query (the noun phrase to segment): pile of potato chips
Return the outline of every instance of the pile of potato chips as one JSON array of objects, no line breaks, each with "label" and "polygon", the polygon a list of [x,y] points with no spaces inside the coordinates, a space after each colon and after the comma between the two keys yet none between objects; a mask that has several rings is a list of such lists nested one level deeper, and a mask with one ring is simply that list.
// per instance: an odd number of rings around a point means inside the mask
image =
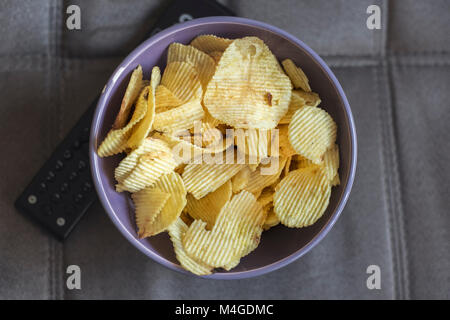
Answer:
[{"label": "pile of potato chips", "polygon": [[254,37],[227,39],[209,35],[200,35],[188,45],[173,42],[168,49],[167,65],[162,76],[159,67],[152,67],[150,80],[144,80],[141,65],[133,71],[117,116],[112,128],[98,149],[98,156],[103,157],[125,152],[126,156],[115,170],[116,190],[130,192],[135,208],[138,237],[145,238],[167,231],[172,241],[177,258],[184,268],[198,275],[211,274],[215,268],[231,269],[238,265],[241,258],[252,252],[259,244],[262,232],[281,223],[286,226],[298,228],[312,225],[322,216],[328,205],[332,186],[338,185],[339,150],[336,144],[336,124],[326,111],[318,107],[321,101],[317,93],[312,92],[306,74],[289,59],[282,61],[282,66],[261,39]]}]

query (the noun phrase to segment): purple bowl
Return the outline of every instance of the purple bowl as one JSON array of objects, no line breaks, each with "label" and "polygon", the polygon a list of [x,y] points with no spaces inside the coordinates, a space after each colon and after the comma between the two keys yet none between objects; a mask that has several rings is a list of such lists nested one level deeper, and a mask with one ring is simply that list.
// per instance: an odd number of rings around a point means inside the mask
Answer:
[{"label": "purple bowl", "polygon": [[108,132],[119,109],[120,102],[132,71],[138,64],[142,65],[145,78],[149,78],[151,69],[156,64],[163,70],[165,66],[167,47],[173,42],[188,43],[199,34],[213,34],[224,37],[233,38],[248,36],[257,36],[265,42],[279,60],[290,58],[301,66],[310,79],[311,87],[320,94],[322,100],[321,107],[331,114],[338,125],[338,142],[340,149],[340,167],[339,171],[341,183],[339,187],[333,188],[329,205],[324,215],[312,226],[299,229],[291,229],[280,225],[264,232],[260,244],[256,250],[242,260],[238,266],[230,271],[220,271],[202,278],[219,279],[239,279],[261,275],[280,268],[296,260],[310,250],[328,233],[341,213],[348,198],[353,182],[356,168],[357,148],[355,128],[351,110],[341,86],[332,72],[322,59],[304,43],[288,33],[268,24],[248,19],[232,17],[208,17],[194,20],[171,27],[155,35],[141,44],[115,70],[101,94],[92,123],[90,142],[90,156],[93,178],[99,198],[110,218],[123,235],[137,248],[149,257],[167,267],[180,272],[191,274],[183,269],[177,262],[171,242],[166,233],[145,239],[138,239],[131,201],[128,193],[117,193],[114,188],[115,183],[113,173],[122,156],[99,158],[96,153],[97,148]]}]

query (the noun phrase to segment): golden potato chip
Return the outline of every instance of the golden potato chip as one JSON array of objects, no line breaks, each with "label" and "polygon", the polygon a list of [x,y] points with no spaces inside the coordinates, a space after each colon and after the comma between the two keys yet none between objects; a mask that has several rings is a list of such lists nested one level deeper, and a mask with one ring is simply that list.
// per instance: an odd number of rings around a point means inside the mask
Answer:
[{"label": "golden potato chip", "polygon": [[179,107],[182,103],[182,101],[175,96],[168,88],[162,85],[158,85],[156,89],[155,96],[155,108],[156,112],[161,112],[166,111],[174,107]]},{"label": "golden potato chip", "polygon": [[222,56],[223,52],[218,51],[214,51],[208,54],[214,59],[214,60],[216,64],[218,64]]},{"label": "golden potato chip", "polygon": [[197,261],[188,256],[183,247],[182,243],[182,239],[184,235],[188,229],[188,225],[180,218],[168,227],[168,232],[171,240],[173,244],[174,249],[177,259],[182,267],[191,272],[197,275],[207,275],[212,273],[213,268],[207,265]]},{"label": "golden potato chip", "polygon": [[256,201],[255,197],[246,191],[242,191],[225,204],[216,220],[214,227],[211,231],[205,230],[206,223],[201,220],[195,220],[188,229],[183,238],[183,246],[188,255],[198,261],[214,267],[221,267],[231,263],[245,254],[250,248],[255,247],[254,243],[259,243],[262,227],[266,217],[260,204]]},{"label": "golden potato chip", "polygon": [[155,118],[155,91],[161,79],[160,69],[158,67],[154,67],[152,70],[150,85],[147,104],[147,111],[143,118],[130,130],[132,130],[131,135],[126,144],[127,148],[134,149],[140,146],[148,135],[151,130],[153,122]]},{"label": "golden potato chip", "polygon": [[131,129],[144,117],[147,112],[147,106],[148,102],[147,100],[149,92],[149,87],[145,87],[141,92],[138,99],[136,103],[135,109],[131,118],[128,124],[124,127],[120,129],[113,129],[109,131],[106,137],[101,144],[97,150],[98,156],[103,157],[110,156],[121,152],[126,149],[126,143],[131,134]]},{"label": "golden potato chip", "polygon": [[244,189],[247,185],[250,177],[251,171],[249,167],[248,166],[244,166],[238,173],[231,178],[232,190],[233,193],[238,193]]},{"label": "golden potato chip", "polygon": [[288,175],[287,174],[289,173],[292,161],[292,156],[288,157],[287,158],[286,163],[284,168],[283,177]]},{"label": "golden potato chip", "polygon": [[234,40],[224,52],[204,95],[204,104],[213,117],[229,125],[239,128],[247,128],[270,129],[275,127],[280,119],[287,111],[291,95],[292,85],[289,79],[281,69],[276,58],[262,40],[255,37],[248,37]]},{"label": "golden potato chip", "polygon": [[200,199],[209,193],[214,191],[230,179],[242,169],[244,165],[236,163],[228,164],[224,162],[223,164],[188,164],[185,169],[182,176],[188,192],[190,192],[196,199]]},{"label": "golden potato chip", "polygon": [[186,206],[182,211],[180,215],[180,219],[188,226],[190,226],[190,225],[194,220],[188,213],[186,210]]},{"label": "golden potato chip", "polygon": [[116,185],[116,190],[119,192],[125,191],[136,192],[147,187],[155,184],[161,176],[174,170],[177,165],[170,150],[166,147],[164,150],[151,151],[140,156],[135,167],[123,181]]},{"label": "golden potato chip", "polygon": [[274,210],[277,216],[283,225],[290,227],[305,227],[313,224],[322,216],[328,206],[331,190],[330,183],[323,167],[319,166],[313,166],[300,169],[291,172],[281,181],[275,189],[274,202]]},{"label": "golden potato chip", "polygon": [[288,110],[284,116],[280,119],[279,124],[288,124],[290,123],[295,112],[302,107],[306,106],[310,106],[315,107],[319,105],[321,101],[317,93],[311,92],[305,92],[301,90],[293,90],[292,93],[290,102]]},{"label": "golden potato chip", "polygon": [[340,185],[340,181],[339,174],[337,173],[332,180],[331,183],[332,186],[336,186]]},{"label": "golden potato chip", "polygon": [[303,99],[303,102],[304,106],[317,107],[321,102],[321,100],[318,94],[314,92],[306,92],[302,90],[293,90],[293,94],[295,94],[296,95],[298,99]]},{"label": "golden potato chip", "polygon": [[215,71],[216,65],[214,59],[207,54],[199,50],[192,46],[188,45],[184,45],[180,43],[173,43],[169,46],[168,53],[167,64],[174,62],[186,62],[192,64],[198,72],[198,77],[202,85],[205,89]]},{"label": "golden potato chip", "polygon": [[272,206],[269,211],[266,218],[265,222],[263,226],[263,229],[266,231],[280,223],[280,221],[274,211]]},{"label": "golden potato chip", "polygon": [[279,125],[278,128],[279,148],[279,152],[280,156],[286,157],[290,157],[298,153],[296,151],[294,149],[289,141],[288,129],[288,125]]},{"label": "golden potato chip", "polygon": [[204,197],[198,200],[190,194],[187,195],[187,202],[186,209],[190,216],[195,219],[200,219],[207,223],[207,230],[211,230],[215,222],[217,217],[225,203],[231,199],[232,193],[231,183],[232,182],[228,181],[220,187],[214,191],[208,194]]},{"label": "golden potato chip", "polygon": [[259,195],[262,190],[266,187],[271,185],[277,182],[280,175],[284,168],[286,158],[271,158],[268,164],[261,164],[255,171],[250,174],[250,177],[247,186],[243,189],[254,194],[255,195]]},{"label": "golden potato chip", "polygon": [[213,52],[224,52],[228,46],[232,43],[233,40],[225,38],[218,37],[214,35],[200,35],[193,40],[190,45],[203,52],[209,54]]},{"label": "golden potato chip", "polygon": [[198,73],[194,67],[190,63],[182,62],[172,62],[167,65],[164,72],[161,80],[161,84],[167,88],[184,104],[192,99],[196,100],[201,99],[203,93],[202,90],[202,86],[198,76]]},{"label": "golden potato chip", "polygon": [[199,99],[194,99],[178,107],[156,114],[153,126],[154,130],[162,132],[176,132],[188,129],[193,127],[195,121],[200,121],[204,116],[204,111]]},{"label": "golden potato chip", "polygon": [[136,224],[138,228],[138,234],[139,238],[144,238],[148,232],[146,231],[154,222],[164,206],[171,195],[158,189],[152,188],[148,188],[136,193],[132,194],[132,198],[135,206],[136,220]]},{"label": "golden potato chip", "polygon": [[142,68],[139,64],[138,67],[133,71],[124,96],[122,100],[120,109],[118,115],[117,115],[113,125],[113,129],[118,129],[123,128],[126,124],[128,120],[131,109],[132,106],[138,97],[142,89],[143,73]]},{"label": "golden potato chip", "polygon": [[[325,152],[323,165],[325,169],[328,179],[332,182],[332,186],[338,185],[339,183],[338,169],[339,167],[339,149],[337,144],[335,144]],[[338,176],[337,180],[334,180],[336,176]]]},{"label": "golden potato chip", "polygon": [[270,143],[272,135],[272,131],[264,129],[236,129],[235,132],[235,144],[239,152],[240,152],[248,156],[248,160],[246,162],[250,164],[259,164],[261,160],[269,156],[270,148]]},{"label": "golden potato chip", "polygon": [[129,153],[118,165],[115,170],[115,179],[121,184],[125,178],[131,173],[136,166],[138,162],[139,157],[146,153],[153,152],[163,149],[167,149],[168,145],[163,141],[158,139],[150,138],[146,138],[142,144],[136,149]]},{"label": "golden potato chip", "polygon": [[297,67],[291,59],[285,59],[282,63],[284,69],[286,73],[289,77],[293,84],[295,88],[300,88],[306,92],[310,92],[311,90],[308,79],[303,71],[300,67]]},{"label": "golden potato chip", "polygon": [[289,141],[297,153],[312,161],[313,163],[320,164],[323,159],[323,155],[328,148],[332,146],[336,139],[336,124],[331,117],[325,110],[315,107],[302,107],[295,113],[289,126]]},{"label": "golden potato chip", "polygon": [[273,200],[274,190],[271,188],[266,188],[264,189],[263,189],[261,194],[257,199],[257,201],[262,205],[260,206],[264,207],[269,204],[271,204]]}]

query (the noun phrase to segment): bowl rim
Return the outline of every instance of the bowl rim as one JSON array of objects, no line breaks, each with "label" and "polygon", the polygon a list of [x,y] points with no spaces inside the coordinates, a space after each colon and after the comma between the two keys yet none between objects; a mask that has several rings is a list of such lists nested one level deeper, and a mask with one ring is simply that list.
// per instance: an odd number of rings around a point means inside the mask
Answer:
[{"label": "bowl rim", "polygon": [[[302,41],[284,30],[264,22],[245,18],[226,16],[215,16],[195,19],[175,25],[155,34],[143,42],[126,57],[113,72],[103,90],[96,107],[90,131],[89,152],[92,178],[101,203],[113,223],[126,239],[147,256],[164,266],[170,269],[197,277],[209,279],[241,279],[259,276],[279,269],[293,262],[308,252],[326,236],[336,222],[346,204],[354,181],[357,161],[357,142],[355,124],[348,100],[337,78],[320,56]],[[239,24],[253,27],[277,34],[302,48],[325,72],[327,76],[334,86],[344,107],[345,115],[349,124],[350,138],[350,170],[347,182],[339,203],[328,221],[318,233],[304,246],[288,256],[270,264],[254,269],[235,272],[224,272],[203,276],[197,276],[184,269],[179,265],[162,257],[146,247],[127,230],[115,213],[106,195],[99,170],[99,159],[96,155],[97,143],[97,135],[101,125],[99,118],[105,111],[105,104],[113,93],[113,85],[120,77],[122,73],[135,57],[162,39],[173,34],[199,25],[218,24],[218,23]]]}]

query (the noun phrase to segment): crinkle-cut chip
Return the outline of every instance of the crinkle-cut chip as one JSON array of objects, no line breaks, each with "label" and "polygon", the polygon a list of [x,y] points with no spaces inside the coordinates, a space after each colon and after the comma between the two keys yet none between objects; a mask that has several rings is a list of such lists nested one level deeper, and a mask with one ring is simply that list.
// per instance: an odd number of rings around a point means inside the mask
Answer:
[{"label": "crinkle-cut chip", "polygon": [[120,129],[113,129],[109,131],[106,137],[101,144],[97,150],[98,156],[103,157],[114,155],[120,153],[126,149],[126,143],[131,134],[131,130],[145,115],[147,111],[147,106],[148,102],[147,99],[149,91],[149,87],[147,85],[141,92],[136,103],[135,109],[131,118],[128,124],[124,127]]},{"label": "crinkle-cut chip", "polygon": [[225,204],[216,220],[214,227],[211,231],[205,230],[206,223],[201,220],[195,220],[188,229],[183,238],[183,246],[188,255],[198,261],[214,267],[221,267],[229,264],[238,259],[255,247],[259,242],[262,229],[266,216],[260,204],[256,201],[255,197],[246,191],[242,191]]},{"label": "crinkle-cut chip", "polygon": [[138,229],[138,238],[144,238],[148,233],[146,230],[152,225],[170,197],[170,193],[164,192],[158,189],[153,188],[149,188],[140,191],[131,195],[135,206],[136,222]]},{"label": "crinkle-cut chip", "polygon": [[182,267],[187,270],[197,275],[207,275],[212,273],[213,268],[205,264],[198,262],[187,255],[185,251],[182,243],[182,239],[184,235],[188,229],[188,225],[180,218],[168,227],[168,232],[173,245],[174,249],[177,259]]},{"label": "crinkle-cut chip", "polygon": [[208,54],[214,59],[214,60],[216,64],[218,64],[222,56],[223,52],[218,51],[214,51]]},{"label": "crinkle-cut chip", "polygon": [[262,40],[255,37],[246,37],[233,41],[224,52],[214,75],[209,83],[203,99],[204,104],[213,117],[229,125],[239,128],[247,128],[268,129],[275,128],[278,122],[287,111],[291,95],[292,85],[288,77],[284,74],[275,57]]},{"label": "crinkle-cut chip", "polygon": [[194,99],[178,107],[156,114],[153,126],[154,130],[162,132],[177,132],[183,130],[189,129],[193,127],[195,121],[200,121],[204,116],[204,111],[199,99]]},{"label": "crinkle-cut chip", "polygon": [[314,166],[315,164],[310,160],[300,155],[294,155],[293,158],[293,169],[296,170],[301,168],[305,168],[310,166]]},{"label": "crinkle-cut chip", "polygon": [[[213,145],[223,138],[222,133],[219,129],[215,128],[219,125],[219,121],[211,116],[209,112],[205,109],[205,114],[200,127],[200,132],[202,139],[202,147],[206,147],[210,145]],[[194,127],[194,131],[193,134],[198,134],[198,132],[194,132],[198,129]]]},{"label": "crinkle-cut chip", "polygon": [[193,99],[201,99],[203,92],[201,83],[199,79],[198,74],[194,66],[189,63],[185,62],[180,62],[175,62],[169,63],[165,69],[161,80],[161,84],[168,88],[183,104]]},{"label": "crinkle-cut chip", "polygon": [[156,112],[161,112],[166,111],[174,107],[179,107],[182,103],[182,101],[175,96],[168,88],[163,85],[158,85],[156,89],[155,96],[155,108]]},{"label": "crinkle-cut chip", "polygon": [[284,116],[280,119],[279,124],[289,124],[292,118],[292,117],[297,110],[306,105],[305,103],[305,99],[299,94],[299,90],[292,90],[291,99],[289,105],[288,110]]},{"label": "crinkle-cut chip", "polygon": [[304,106],[317,107],[321,102],[321,100],[318,94],[314,92],[306,92],[302,90],[293,90],[293,94],[295,91],[295,95],[299,98],[297,99],[303,99],[303,102]]},{"label": "crinkle-cut chip", "polygon": [[142,68],[139,64],[138,67],[132,71],[131,77],[126,89],[125,94],[122,100],[121,105],[119,112],[116,117],[116,118],[112,127],[114,129],[118,129],[122,128],[126,125],[132,106],[138,97],[142,89],[143,77],[143,72]]},{"label": "crinkle-cut chip", "polygon": [[292,156],[289,157],[288,156],[286,162],[283,173],[283,177],[288,175],[288,173],[289,173],[292,161]]},{"label": "crinkle-cut chip", "polygon": [[260,129],[236,129],[235,132],[235,144],[239,152],[240,152],[248,156],[248,163],[259,163],[263,159],[268,157],[270,152],[270,142],[272,138],[272,130]]},{"label": "crinkle-cut chip", "polygon": [[175,167],[174,171],[181,175],[184,171],[185,168],[187,164],[183,163],[179,163],[181,164],[178,164],[176,168]]},{"label": "crinkle-cut chip", "polygon": [[266,218],[265,222],[263,226],[263,229],[266,231],[280,223],[280,221],[274,211],[272,206],[269,211]]},{"label": "crinkle-cut chip", "polygon": [[190,45],[203,52],[209,54],[213,52],[224,52],[228,46],[232,43],[233,40],[225,38],[218,37],[214,35],[201,35],[192,40]]},{"label": "crinkle-cut chip", "polygon": [[158,139],[150,138],[146,138],[142,144],[136,149],[129,153],[118,165],[115,170],[115,179],[121,184],[125,178],[131,173],[136,166],[138,162],[139,157],[144,154],[151,152],[155,152],[159,150],[164,149],[168,150],[168,145],[163,141]]},{"label": "crinkle-cut chip", "polygon": [[200,219],[207,223],[207,230],[211,230],[213,227],[217,217],[225,203],[231,199],[232,193],[231,183],[232,182],[228,181],[213,192],[209,193],[204,197],[200,199],[197,199],[190,194],[187,195],[187,203],[186,207],[187,211],[192,218],[196,219]]},{"label": "crinkle-cut chip", "polygon": [[182,219],[184,223],[188,226],[190,226],[190,225],[194,220],[189,214],[186,210],[186,206],[182,211],[180,215],[180,219]]},{"label": "crinkle-cut chip", "polygon": [[161,75],[160,70],[157,66],[152,69],[150,85],[147,104],[147,111],[143,118],[132,128],[132,132],[130,137],[127,142],[127,148],[134,149],[140,146],[148,135],[152,128],[152,125],[155,118],[155,91],[161,79]]},{"label": "crinkle-cut chip", "polygon": [[278,185],[275,190],[274,201],[274,209],[277,216],[283,225],[297,228],[309,226],[316,222],[324,213],[328,205],[331,192],[331,186],[325,171],[323,167],[318,165],[296,170],[289,173]]},{"label": "crinkle-cut chip", "polygon": [[186,166],[182,176],[188,192],[190,192],[196,199],[200,199],[208,194],[208,193],[213,192],[229,180],[243,168],[245,164],[231,163],[227,163],[224,160],[222,164],[211,164],[205,163],[199,164],[191,163]]},{"label": "crinkle-cut chip", "polygon": [[296,66],[294,62],[290,59],[286,59],[281,62],[286,73],[289,77],[293,84],[295,88],[300,88],[305,91],[307,92],[311,92],[311,89],[309,85],[309,81],[307,77],[301,68]]},{"label": "crinkle-cut chip", "polygon": [[244,166],[238,173],[231,178],[232,190],[233,193],[238,193],[244,189],[247,185],[250,177],[251,171],[249,167],[248,166]]},{"label": "crinkle-cut chip", "polygon": [[254,194],[255,195],[259,195],[264,188],[273,184],[277,182],[280,175],[284,168],[286,161],[285,156],[280,158],[271,158],[268,164],[261,164],[255,171],[250,174],[249,180],[247,186],[243,189]]},{"label": "crinkle-cut chip", "polygon": [[205,89],[215,71],[216,65],[214,59],[207,54],[199,50],[192,46],[188,45],[184,45],[180,43],[173,43],[169,46],[168,53],[167,64],[174,62],[186,62],[192,64],[198,72],[198,77],[202,85]]},{"label": "crinkle-cut chip", "polygon": [[337,144],[334,144],[333,146],[328,149],[325,153],[323,159],[324,157],[323,165],[325,169],[329,181],[332,181],[337,174],[338,173],[339,163],[339,149]]},{"label": "crinkle-cut chip", "polygon": [[332,146],[336,139],[336,133],[337,129],[336,124],[330,115],[325,110],[315,107],[302,107],[295,113],[289,126],[289,140],[292,146],[295,150],[299,154],[310,160],[314,163],[319,164],[323,161],[323,155],[328,148]]},{"label": "crinkle-cut chip", "polygon": [[128,176],[120,183],[116,185],[116,190],[119,192],[125,191],[136,192],[150,186],[154,185],[160,177],[174,170],[177,164],[173,158],[171,151],[170,150],[164,150],[152,151],[144,154],[139,157],[137,164]]},{"label": "crinkle-cut chip", "polygon": [[340,180],[339,175],[337,172],[336,174],[332,180],[331,179],[331,184],[332,186],[336,186],[340,185]]},{"label": "crinkle-cut chip", "polygon": [[186,190],[180,175],[174,172],[172,172],[163,175],[153,186],[143,190],[142,192],[152,188],[170,194],[170,196],[159,213],[151,224],[146,225],[145,232],[142,237],[152,236],[160,233],[164,231],[179,218],[182,211],[186,204]]},{"label": "crinkle-cut chip", "polygon": [[269,204],[271,204],[273,200],[274,190],[271,188],[264,188],[262,191],[261,195],[257,198],[257,201],[264,207]]},{"label": "crinkle-cut chip", "polygon": [[296,150],[294,150],[294,149],[289,141],[288,129],[289,129],[288,125],[279,125],[278,128],[279,148],[279,152],[280,156],[287,157],[293,156],[293,155],[297,154]]}]

